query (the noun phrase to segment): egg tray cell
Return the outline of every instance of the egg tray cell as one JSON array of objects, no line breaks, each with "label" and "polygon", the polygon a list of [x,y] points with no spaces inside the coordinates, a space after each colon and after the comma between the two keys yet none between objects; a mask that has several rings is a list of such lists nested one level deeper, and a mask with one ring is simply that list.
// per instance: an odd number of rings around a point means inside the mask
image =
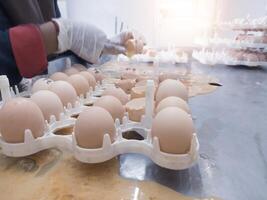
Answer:
[{"label": "egg tray cell", "polygon": [[[86,106],[83,106],[81,101],[78,100],[74,108],[70,107],[66,108],[64,113],[61,113],[59,122],[58,120],[57,122],[55,116],[51,116],[50,121],[46,123],[45,133],[42,137],[34,138],[30,130],[25,130],[24,139],[23,143],[6,143],[0,135],[0,146],[4,155],[12,157],[22,157],[34,154],[46,149],[55,148],[72,153],[75,158],[81,162],[86,163],[100,163],[109,160],[118,155],[128,153],[137,153],[142,154],[150,158],[153,162],[162,167],[175,170],[180,170],[189,168],[197,162],[198,156],[199,144],[196,133],[193,134],[190,150],[185,154],[172,154],[161,152],[158,137],[151,138],[152,116],[152,104],[149,103],[154,96],[151,92],[147,92],[146,99],[146,110],[145,115],[142,116],[141,122],[134,122],[130,120],[126,112],[121,124],[119,119],[115,119],[115,126],[116,134],[115,141],[112,143],[108,133],[104,135],[102,147],[97,149],[87,149],[79,147],[77,143],[74,130],[70,135],[60,135],[56,134],[56,131],[62,129],[75,126],[76,119],[71,116],[80,114]],[[123,134],[130,131],[135,131],[145,139],[142,140],[130,140],[123,137]],[[154,84],[150,85],[148,83],[148,91],[153,91]]]}]

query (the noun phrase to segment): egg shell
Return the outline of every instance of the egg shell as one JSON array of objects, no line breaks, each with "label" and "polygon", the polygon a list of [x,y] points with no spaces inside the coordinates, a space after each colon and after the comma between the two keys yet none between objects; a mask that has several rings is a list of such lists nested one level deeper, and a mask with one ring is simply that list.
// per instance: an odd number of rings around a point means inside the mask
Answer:
[{"label": "egg shell", "polygon": [[145,97],[146,93],[146,86],[138,86],[140,87],[136,87],[132,88],[131,93],[131,99],[141,98]]},{"label": "egg shell", "polygon": [[186,101],[188,100],[188,93],[187,89],[181,82],[177,80],[168,79],[164,81],[159,85],[156,95],[156,100],[157,104],[162,100],[167,97],[172,96],[176,96],[181,98]]},{"label": "egg shell", "polygon": [[81,96],[81,94],[84,98],[86,95],[88,91],[89,93],[90,88],[88,82],[82,75],[78,74],[74,74],[74,75],[69,76],[68,81],[75,89],[76,92],[78,96]]},{"label": "egg shell", "polygon": [[29,99],[18,97],[20,98],[13,98],[6,102],[0,110],[0,132],[4,140],[9,143],[20,143],[24,142],[24,134],[26,129],[31,130],[34,138],[37,138],[43,136],[45,128],[45,122],[44,118],[40,109],[34,102]]},{"label": "egg shell", "polygon": [[190,110],[189,106],[188,106],[187,102],[182,99],[178,97],[172,96],[166,98],[161,101],[160,102],[157,106],[156,111],[156,113],[158,113],[162,110],[168,107],[177,107],[183,110],[189,114],[191,113]]},{"label": "egg shell", "polygon": [[78,74],[80,71],[77,69],[73,67],[69,67],[71,68],[66,68],[64,71],[64,73],[68,75],[69,76],[76,74]]},{"label": "egg shell", "polygon": [[77,94],[73,86],[69,83],[65,81],[56,81],[49,86],[49,90],[55,93],[60,99],[62,103],[66,108],[68,104],[69,103],[73,106],[75,106],[75,102],[77,101]]},{"label": "egg shell", "polygon": [[136,83],[135,80],[127,79],[125,80],[118,80],[115,84],[115,86],[120,88],[126,93],[130,93],[132,88],[134,87]]},{"label": "egg shell", "polygon": [[129,98],[127,94],[120,88],[108,88],[103,92],[102,96],[113,96],[119,99],[124,106],[129,100]]},{"label": "egg shell", "polygon": [[122,104],[116,97],[112,96],[103,96],[97,100],[94,104],[94,106],[102,107],[103,108],[109,112],[112,116],[114,120],[119,119],[122,123],[122,119],[124,115],[125,111],[125,110]]},{"label": "egg shell", "polygon": [[125,105],[126,109],[126,111],[127,111],[129,115],[129,119],[136,122],[140,122],[142,117],[145,113],[145,98],[138,98],[134,99],[130,101]]},{"label": "egg shell", "polygon": [[84,65],[80,64],[74,64],[72,67],[76,69],[80,72],[85,71],[87,71],[87,69]]},{"label": "egg shell", "polygon": [[157,137],[159,140],[160,148],[162,152],[173,154],[184,154],[189,152],[191,144],[192,137],[195,130],[194,131],[193,121],[187,113],[181,109],[174,107],[169,107],[160,111],[153,120],[151,133],[153,137]]},{"label": "egg shell", "polygon": [[115,130],[114,121],[112,117],[109,112],[102,108],[100,107],[95,106],[88,108],[81,113],[78,118],[76,122],[74,127],[74,131],[78,146],[82,148],[92,149],[101,148],[103,145],[103,138],[105,134],[109,134],[112,142],[114,142],[115,138]]},{"label": "egg shell", "polygon": [[62,72],[57,72],[55,73],[50,76],[51,81],[52,80],[55,81],[64,80],[62,81],[67,81],[68,77],[69,76]]},{"label": "egg shell", "polygon": [[59,97],[54,93],[48,90],[43,90],[37,92],[31,96],[31,100],[37,104],[41,110],[46,121],[47,120],[49,123],[51,115],[54,115],[58,121],[60,118],[60,114],[64,112],[63,104],[62,103]]},{"label": "egg shell", "polygon": [[81,74],[79,75],[81,75],[88,81],[89,87],[91,87],[94,91],[96,84],[96,80],[94,76],[90,73],[87,71],[83,71],[79,73]]},{"label": "egg shell", "polygon": [[42,78],[38,80],[33,84],[31,91],[33,92],[31,93],[34,93],[41,90],[48,90],[49,86],[49,85],[53,83],[53,80],[45,78]]}]

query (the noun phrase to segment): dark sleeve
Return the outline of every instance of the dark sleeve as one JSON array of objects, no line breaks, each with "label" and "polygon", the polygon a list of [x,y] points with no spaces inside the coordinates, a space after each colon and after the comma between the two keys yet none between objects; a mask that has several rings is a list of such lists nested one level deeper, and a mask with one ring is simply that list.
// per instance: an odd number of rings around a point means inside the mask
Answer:
[{"label": "dark sleeve", "polygon": [[8,32],[6,31],[0,31],[0,75],[7,75],[9,79],[11,85],[13,85],[18,84],[21,80],[22,78],[17,67],[11,46],[11,45]]},{"label": "dark sleeve", "polygon": [[31,24],[23,25],[14,27],[9,29],[9,37],[13,54],[19,71],[22,77],[31,78],[34,76],[42,74],[46,70],[48,65],[47,56],[42,35],[38,26]]}]

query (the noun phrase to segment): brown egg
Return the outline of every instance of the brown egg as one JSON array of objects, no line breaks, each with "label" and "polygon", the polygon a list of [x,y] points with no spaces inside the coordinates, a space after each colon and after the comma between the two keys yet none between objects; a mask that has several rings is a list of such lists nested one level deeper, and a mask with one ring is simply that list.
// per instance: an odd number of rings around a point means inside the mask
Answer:
[{"label": "brown egg", "polygon": [[161,101],[160,102],[157,107],[156,109],[156,113],[158,113],[162,110],[168,107],[177,107],[183,110],[189,114],[190,114],[190,109],[187,103],[187,102],[182,99],[178,97],[172,96],[166,98]]},{"label": "brown egg", "polygon": [[122,104],[116,97],[112,96],[103,96],[95,102],[94,105],[95,106],[101,107],[107,110],[112,116],[114,120],[119,119],[122,123],[122,119],[124,115],[125,111],[125,110]]},{"label": "brown egg", "polygon": [[53,74],[50,76],[50,78],[51,80],[56,81],[63,80],[61,81],[65,81],[69,78],[68,77],[65,73],[61,72],[57,72]]},{"label": "brown egg", "polygon": [[82,75],[78,74],[74,74],[74,75],[69,76],[68,81],[75,89],[77,94],[79,95],[77,96],[83,95],[85,97],[87,92],[89,92],[90,88],[88,82]]},{"label": "brown egg", "polygon": [[83,71],[79,73],[81,74],[79,75],[81,75],[88,81],[89,87],[92,87],[94,91],[96,84],[96,80],[94,76],[90,73],[87,71]]},{"label": "brown egg", "polygon": [[53,80],[45,78],[42,78],[38,80],[33,84],[31,91],[33,92],[31,93],[34,93],[41,90],[48,90],[50,84],[53,83]]},{"label": "brown egg", "polygon": [[168,79],[178,80],[179,78],[179,74],[178,73],[164,72],[165,73],[161,73],[159,77],[159,81],[162,82]]},{"label": "brown egg", "polygon": [[131,39],[129,40],[125,43],[125,47],[127,52],[127,56],[131,56],[130,57],[134,55],[135,53],[136,55],[137,44],[136,46],[136,41],[135,39]]},{"label": "brown egg", "polygon": [[156,116],[153,121],[151,133],[153,137],[158,137],[161,151],[166,153],[175,154],[183,154],[187,153],[190,149],[192,137],[194,130],[193,121],[187,113],[181,109],[174,107],[168,107],[159,112]]},{"label": "brown egg", "polygon": [[140,122],[142,117],[145,113],[145,98],[138,98],[134,99],[128,102],[125,107],[126,107],[126,111],[127,111],[129,115],[129,119],[136,122]]},{"label": "brown egg", "polygon": [[48,90],[43,90],[37,92],[31,96],[31,100],[37,104],[41,110],[46,121],[47,120],[49,123],[51,115],[54,115],[58,121],[60,117],[60,114],[64,112],[63,105],[60,99],[55,93]]},{"label": "brown egg", "polygon": [[119,99],[124,106],[129,100],[129,98],[127,94],[120,88],[109,88],[107,89],[103,92],[102,96],[108,96],[106,95],[113,96]]},{"label": "brown egg", "polygon": [[64,106],[67,106],[69,102],[72,106],[75,106],[75,102],[77,101],[77,94],[73,86],[69,83],[65,81],[57,81],[55,82],[49,86],[49,90],[57,94],[61,101]]},{"label": "brown egg", "polygon": [[81,113],[78,118],[75,124],[74,131],[78,146],[82,148],[93,149],[97,148],[101,148],[103,145],[103,138],[105,134],[109,134],[112,142],[114,142],[115,138],[115,128],[113,119],[109,112],[104,109],[100,107],[93,106],[93,107],[88,108]]},{"label": "brown egg", "polygon": [[143,53],[144,43],[143,44],[142,40],[136,40],[136,53],[141,54]]},{"label": "brown egg", "polygon": [[158,103],[165,98],[171,96],[176,96],[181,98],[186,101],[188,100],[188,93],[187,88],[180,82],[181,81],[168,79],[164,81],[159,85],[156,95],[156,102]]},{"label": "brown egg", "polygon": [[90,69],[90,67],[87,71],[93,75],[95,77],[96,81],[102,84],[102,80],[104,79],[104,75],[98,70],[94,69]]},{"label": "brown egg", "polygon": [[72,67],[76,69],[81,72],[83,71],[87,71],[87,69],[84,65],[80,64],[74,64]]},{"label": "brown egg", "polygon": [[135,80],[127,79],[125,80],[118,80],[115,84],[115,86],[121,88],[124,92],[129,93],[130,93],[132,88],[134,87],[136,83]]},{"label": "brown egg", "polygon": [[64,73],[68,75],[69,76],[76,74],[78,74],[80,71],[77,69],[73,67],[69,67],[71,68],[66,68],[64,71]]},{"label": "brown egg", "polygon": [[0,132],[4,140],[9,143],[20,143],[24,142],[24,134],[26,129],[30,129],[32,133],[35,139],[36,138],[43,136],[45,128],[45,122],[44,118],[40,109],[34,102],[29,99],[23,98],[13,98],[6,102],[0,110]]},{"label": "brown egg", "polygon": [[103,78],[104,80],[104,76],[100,71],[96,71],[95,74],[96,81],[102,84]]}]

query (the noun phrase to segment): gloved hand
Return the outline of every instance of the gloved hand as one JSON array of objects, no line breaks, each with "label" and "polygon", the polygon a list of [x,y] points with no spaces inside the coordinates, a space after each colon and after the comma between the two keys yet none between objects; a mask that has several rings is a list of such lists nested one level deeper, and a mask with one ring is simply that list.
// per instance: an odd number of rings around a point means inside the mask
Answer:
[{"label": "gloved hand", "polygon": [[105,33],[96,27],[92,25],[82,22],[75,22],[70,20],[62,19],[53,19],[57,24],[59,28],[58,41],[58,53],[60,53],[69,50],[73,51],[75,54],[89,62],[96,63],[108,41]]},{"label": "gloved hand", "polygon": [[107,41],[104,46],[103,53],[104,54],[110,54],[114,55],[121,54],[125,54],[126,52],[125,44],[129,39],[133,39],[134,37],[132,32],[128,31],[124,32],[123,32],[113,37],[108,40]]}]

